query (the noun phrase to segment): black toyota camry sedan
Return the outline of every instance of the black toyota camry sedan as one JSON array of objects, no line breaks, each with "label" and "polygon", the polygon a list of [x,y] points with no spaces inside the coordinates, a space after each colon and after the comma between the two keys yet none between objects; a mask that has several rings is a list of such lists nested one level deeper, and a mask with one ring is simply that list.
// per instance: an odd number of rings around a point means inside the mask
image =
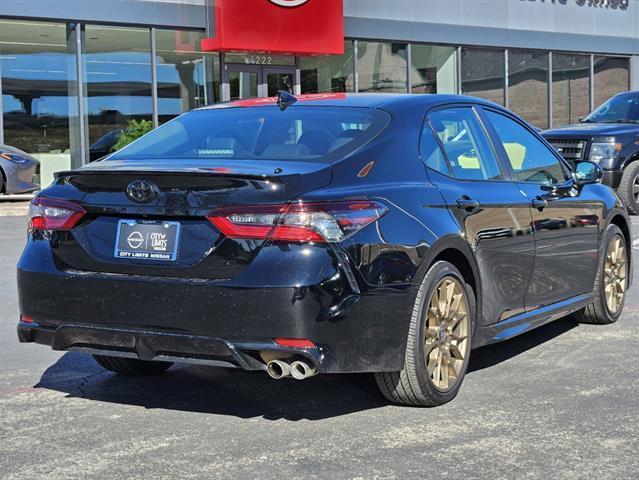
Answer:
[{"label": "black toyota camry sedan", "polygon": [[574,171],[534,129],[505,109],[482,100],[460,96],[336,94],[293,97],[282,93],[278,99],[245,100],[196,110],[176,118],[115,154],[76,170],[58,173],[53,185],[39,193],[31,204],[28,241],[18,266],[20,306],[19,340],[93,354],[100,365],[119,374],[142,375],[164,372],[174,361],[262,371],[274,378],[304,379],[319,373],[373,372],[383,394],[392,402],[433,407],[453,399],[461,386],[473,348],[508,339],[573,312],[583,322],[607,324],[619,319],[630,280],[630,236],[628,215],[613,190],[599,183],[601,168],[590,162],[580,162]]}]

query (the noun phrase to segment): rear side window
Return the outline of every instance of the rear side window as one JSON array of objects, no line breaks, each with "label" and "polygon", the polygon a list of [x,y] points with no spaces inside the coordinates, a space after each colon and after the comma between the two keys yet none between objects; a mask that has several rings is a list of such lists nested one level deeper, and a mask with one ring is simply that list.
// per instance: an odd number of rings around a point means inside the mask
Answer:
[{"label": "rear side window", "polygon": [[430,168],[446,175],[450,175],[450,171],[448,167],[446,159],[434,134],[429,123],[425,121],[423,128],[421,138],[421,145],[420,145],[422,157],[426,165]]},{"label": "rear side window", "polygon": [[332,161],[342,157],[374,138],[390,122],[390,116],[383,111],[366,108],[344,107],[318,107],[294,105],[282,112],[276,107],[216,108],[191,112],[181,116],[157,129],[111,156],[106,160],[175,159],[256,159],[310,161]]},{"label": "rear side window", "polygon": [[517,181],[546,184],[564,183],[567,179],[567,173],[561,163],[542,142],[522,125],[508,117],[490,110],[485,110],[487,117],[495,129],[507,155]]},{"label": "rear side window", "polygon": [[429,114],[429,119],[445,150],[449,163],[452,176],[464,180],[501,180],[501,175],[496,157],[473,109],[465,107],[460,107],[434,111]]}]

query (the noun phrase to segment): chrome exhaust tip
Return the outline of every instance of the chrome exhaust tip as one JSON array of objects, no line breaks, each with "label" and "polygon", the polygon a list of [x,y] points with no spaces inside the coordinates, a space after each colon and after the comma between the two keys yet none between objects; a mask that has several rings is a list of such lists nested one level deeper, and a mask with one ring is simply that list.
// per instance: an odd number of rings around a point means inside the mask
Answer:
[{"label": "chrome exhaust tip", "polygon": [[291,368],[289,364],[283,361],[279,360],[273,360],[267,363],[267,372],[270,377],[274,379],[281,379],[287,377],[291,375]]},{"label": "chrome exhaust tip", "polygon": [[303,380],[313,376],[318,373],[316,369],[303,361],[293,361],[290,366],[290,375],[297,380]]}]

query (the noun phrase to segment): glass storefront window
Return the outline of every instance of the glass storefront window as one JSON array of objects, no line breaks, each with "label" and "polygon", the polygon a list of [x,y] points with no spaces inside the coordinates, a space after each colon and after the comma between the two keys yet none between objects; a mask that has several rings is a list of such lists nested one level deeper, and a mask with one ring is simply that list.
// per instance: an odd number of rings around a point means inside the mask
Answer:
[{"label": "glass storefront window", "polygon": [[594,63],[594,99],[595,107],[603,104],[606,100],[618,93],[628,90],[630,85],[630,72],[629,59],[621,57],[613,57],[595,56]]},{"label": "glass storefront window", "polygon": [[67,24],[0,20],[0,71],[2,75],[2,109],[5,143],[27,152],[41,161],[41,183],[46,187],[53,179],[53,172],[71,167],[70,117],[77,116],[77,105],[74,100],[71,83],[76,79],[75,55],[67,50]]},{"label": "glass storefront window", "polygon": [[430,94],[428,93],[453,94],[457,93],[457,60],[456,49],[452,47],[413,44],[411,48],[411,89],[412,93]]},{"label": "glass storefront window", "polygon": [[505,82],[504,61],[504,51],[496,49],[470,48],[462,48],[461,62],[462,84],[462,94],[482,98],[500,104],[504,105],[504,86]]},{"label": "glass storefront window", "polygon": [[547,51],[510,50],[508,55],[509,89],[509,109],[516,113],[529,122],[541,129],[549,128],[548,115],[548,64],[549,56]]},{"label": "glass storefront window", "polygon": [[590,109],[590,55],[552,53],[553,103],[553,127],[579,122],[579,118],[588,114]]},{"label": "glass storefront window", "polygon": [[129,119],[152,120],[152,86],[150,40],[150,29],[98,26],[88,25],[85,32],[86,48],[83,60],[86,88],[86,113],[88,117],[88,133],[90,149],[90,160],[93,161],[108,153],[111,149],[104,147],[104,138],[117,138],[117,134],[128,125]]},{"label": "glass storefront window", "polygon": [[341,55],[313,56],[300,57],[301,85],[301,90],[302,94],[311,93],[344,92],[354,92],[353,45],[352,41],[345,41],[345,53]]},{"label": "glass storefront window", "polygon": [[[156,30],[156,53],[158,92],[158,108],[159,122],[163,123],[186,111],[213,103],[215,99],[209,97],[213,91],[219,90],[219,82],[214,73],[218,72],[219,78],[219,55],[215,53],[203,53],[200,49],[200,43],[204,36],[204,32],[167,30]],[[214,87],[207,89],[207,82]]]},{"label": "glass storefront window", "polygon": [[407,45],[402,43],[390,43],[358,41],[358,56],[357,63],[359,92],[378,92],[401,93],[407,92]]}]

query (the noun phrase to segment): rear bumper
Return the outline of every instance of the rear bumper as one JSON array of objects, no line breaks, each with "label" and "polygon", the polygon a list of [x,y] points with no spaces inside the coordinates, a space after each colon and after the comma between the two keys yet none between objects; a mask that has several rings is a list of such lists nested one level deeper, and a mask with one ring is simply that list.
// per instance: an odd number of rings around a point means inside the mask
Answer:
[{"label": "rear bumper", "polygon": [[33,342],[51,346],[54,350],[71,351],[81,351],[94,354],[138,359],[149,361],[163,361],[202,364],[224,367],[239,368],[250,371],[265,370],[265,363],[260,359],[259,352],[270,352],[304,358],[322,372],[325,357],[322,348],[290,349],[280,347],[274,342],[232,343],[223,339],[192,335],[118,328],[109,328],[69,324],[58,327],[45,327],[35,323],[19,322],[17,329],[19,341],[23,343]]},{"label": "rear bumper", "polygon": [[[18,268],[18,284],[21,313],[32,318],[34,323],[19,323],[18,334],[21,341],[47,344],[58,350],[74,350],[152,360],[181,361],[256,370],[263,369],[263,362],[255,363],[260,351],[276,350],[305,357],[313,362],[321,373],[339,373],[394,371],[402,369],[407,330],[415,293],[409,288],[387,288],[354,294],[342,286],[343,278],[310,286],[280,287],[230,286],[220,281],[211,281],[69,271],[50,269],[46,273]],[[274,338],[300,338],[312,340],[318,347],[315,351],[281,349],[274,342]]]}]

